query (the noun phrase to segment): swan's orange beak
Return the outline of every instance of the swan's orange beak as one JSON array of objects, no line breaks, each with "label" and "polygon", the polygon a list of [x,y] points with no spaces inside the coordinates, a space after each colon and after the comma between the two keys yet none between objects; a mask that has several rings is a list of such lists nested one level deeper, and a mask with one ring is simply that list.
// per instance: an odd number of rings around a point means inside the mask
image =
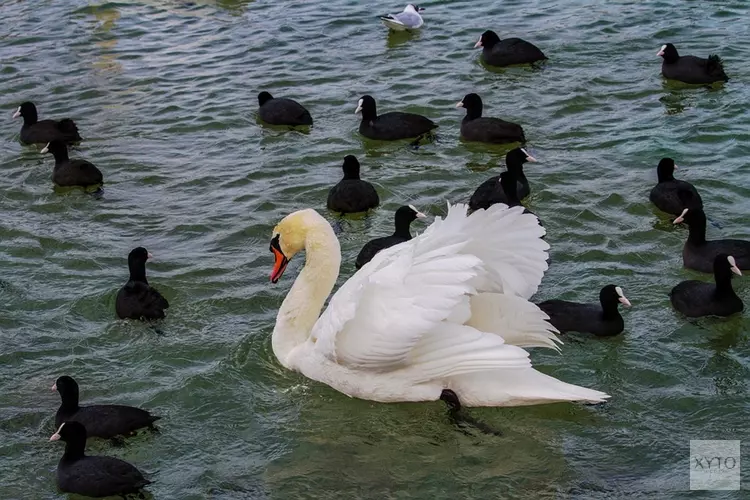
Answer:
[{"label": "swan's orange beak", "polygon": [[279,235],[276,235],[272,240],[270,244],[270,249],[274,256],[275,260],[273,269],[270,277],[271,283],[277,283],[283,274],[289,262],[289,261],[283,253],[279,244]]}]

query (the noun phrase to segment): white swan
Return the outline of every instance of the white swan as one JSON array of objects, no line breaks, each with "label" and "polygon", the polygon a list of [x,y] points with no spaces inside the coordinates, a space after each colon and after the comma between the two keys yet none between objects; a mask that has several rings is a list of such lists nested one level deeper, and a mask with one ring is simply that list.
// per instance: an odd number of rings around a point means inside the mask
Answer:
[{"label": "white swan", "polygon": [[548,244],[541,239],[545,232],[533,214],[523,214],[523,208],[497,204],[467,216],[467,205],[451,205],[445,220],[437,218],[421,236],[382,251],[341,286],[322,315],[318,316],[336,281],[341,260],[340,245],[329,223],[313,209],[300,210],[285,217],[274,229],[270,248],[276,257],[271,279],[276,284],[293,255],[305,249],[307,261],[279,310],[272,338],[273,351],[282,365],[353,397],[382,402],[426,401],[458,399],[455,406],[516,406],[565,401],[603,402],[608,394],[566,383],[532,369],[528,354],[522,347],[558,347],[554,328],[545,321],[547,315],[527,300],[536,290],[547,267]]}]

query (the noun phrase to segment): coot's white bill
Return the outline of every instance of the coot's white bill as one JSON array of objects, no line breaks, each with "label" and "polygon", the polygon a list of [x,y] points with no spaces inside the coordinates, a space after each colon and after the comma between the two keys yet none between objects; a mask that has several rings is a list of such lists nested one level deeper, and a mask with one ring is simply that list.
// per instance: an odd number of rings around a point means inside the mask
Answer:
[{"label": "coot's white bill", "polygon": [[408,205],[415,213],[417,218],[426,218],[427,216],[423,213],[417,210],[415,206],[413,205]]},{"label": "coot's white bill", "polygon": [[530,162],[537,162],[537,159],[528,153],[525,149],[521,148],[520,148],[522,152],[526,155],[526,160]]}]

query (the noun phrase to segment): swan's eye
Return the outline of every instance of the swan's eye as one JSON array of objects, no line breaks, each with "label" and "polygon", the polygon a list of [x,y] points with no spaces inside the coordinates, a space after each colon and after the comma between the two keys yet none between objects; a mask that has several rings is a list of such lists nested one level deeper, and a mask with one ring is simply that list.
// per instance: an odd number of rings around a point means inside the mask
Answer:
[{"label": "swan's eye", "polygon": [[280,244],[280,234],[276,234],[272,239],[269,246],[269,249],[272,253],[275,250],[284,253],[281,251]]}]

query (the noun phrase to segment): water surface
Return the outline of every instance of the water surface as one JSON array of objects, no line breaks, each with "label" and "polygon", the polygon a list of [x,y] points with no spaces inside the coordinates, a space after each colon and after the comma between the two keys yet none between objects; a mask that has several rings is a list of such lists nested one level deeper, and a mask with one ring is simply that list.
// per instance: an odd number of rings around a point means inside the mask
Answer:
[{"label": "water surface", "polygon": [[[0,460],[0,498],[65,498],[55,488],[54,470],[63,448],[49,442],[59,397],[48,389],[59,374],[78,378],[85,401],[142,405],[164,416],[159,435],[142,434],[122,448],[93,442],[90,450],[131,460],[152,477],[154,498],[400,498],[681,498],[687,495],[689,439],[740,439],[747,435],[749,350],[747,319],[685,321],[671,310],[666,292],[680,280],[704,276],[681,269],[680,251],[687,232],[647,203],[659,158],[671,155],[681,167],[677,175],[698,185],[711,220],[709,236],[750,237],[748,162],[750,155],[748,6],[746,2],[533,0],[435,2],[425,5],[426,28],[416,35],[389,36],[374,16],[404,6],[361,2],[127,1],[112,3],[14,0],[0,3],[0,110],[0,164]],[[524,408],[474,410],[474,415],[505,431],[505,438],[463,435],[450,426],[441,403],[383,405],[352,399],[280,368],[269,347],[275,314],[302,262],[293,262],[281,284],[268,284],[270,228],[288,212],[307,207],[319,208],[338,230],[344,256],[341,281],[353,273],[355,255],[368,239],[392,232],[392,211],[407,202],[432,215],[444,214],[446,201],[465,201],[483,180],[499,173],[505,150],[461,143],[457,136],[462,113],[452,106],[470,91],[483,96],[487,114],[523,123],[536,163],[526,169],[533,191],[527,203],[547,227],[552,263],[537,297],[594,301],[603,284],[618,283],[632,302],[623,336],[604,340],[572,335],[560,355],[534,351],[534,364],[549,375],[611,393],[611,403],[598,407],[563,404]],[[18,144],[19,122],[9,118],[22,100],[36,101],[41,117],[74,117],[85,140],[72,154],[90,159],[105,172],[104,198],[53,190],[50,179],[53,162],[35,147]],[[160,335],[144,326],[114,319],[114,296],[127,277],[126,255],[140,244],[156,255],[148,270],[151,281],[173,305]],[[440,124],[438,141],[420,148],[364,142],[357,133],[356,102],[365,92],[375,96],[381,110],[408,110],[425,114]],[[342,157],[354,153],[381,195],[382,207],[366,217],[341,219],[325,211],[326,191],[340,178]],[[670,40],[685,54],[721,53],[732,81],[714,89],[663,83],[656,51]],[[487,71],[471,46],[485,28],[536,42],[551,58],[544,67]],[[260,128],[255,118],[259,90],[303,101],[316,120],[309,134]],[[750,298],[750,288],[742,278],[734,281],[741,297]],[[736,491],[700,497],[740,498]]]}]

